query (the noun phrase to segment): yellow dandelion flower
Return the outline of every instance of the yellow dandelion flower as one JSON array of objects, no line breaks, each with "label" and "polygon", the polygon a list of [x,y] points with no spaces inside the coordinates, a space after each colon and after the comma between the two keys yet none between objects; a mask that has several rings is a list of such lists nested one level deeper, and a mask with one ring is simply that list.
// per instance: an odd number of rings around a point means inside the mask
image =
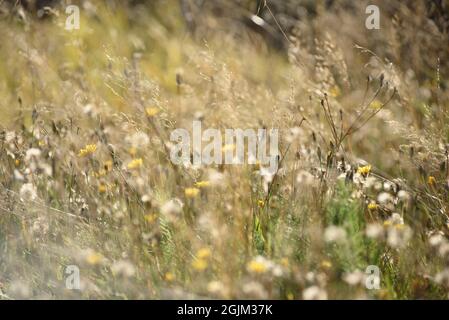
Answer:
[{"label": "yellow dandelion flower", "polygon": [[320,264],[322,268],[326,269],[330,269],[332,267],[332,263],[328,260],[322,260]]},{"label": "yellow dandelion flower", "polygon": [[87,263],[91,265],[96,265],[100,263],[103,259],[102,255],[98,253],[94,252],[91,252],[91,253],[87,255],[86,260]]},{"label": "yellow dandelion flower", "polygon": [[371,101],[370,108],[371,108],[375,110],[379,110],[383,105],[382,102],[381,102],[377,100],[376,100],[372,102]]},{"label": "yellow dandelion flower", "polygon": [[369,207],[367,208],[371,211],[377,210],[378,208],[378,204],[377,204],[374,202],[370,202],[367,207]]},{"label": "yellow dandelion flower", "polygon": [[335,86],[330,89],[329,94],[333,97],[339,97],[341,95],[341,91],[339,87],[337,86]]},{"label": "yellow dandelion flower", "polygon": [[198,250],[196,254],[197,258],[202,259],[206,259],[210,257],[211,255],[211,250],[208,248],[202,248]]},{"label": "yellow dandelion flower", "polygon": [[140,168],[143,164],[143,159],[141,158],[136,158],[138,159],[133,159],[129,164],[128,162],[127,168],[131,170],[134,169]]},{"label": "yellow dandelion flower", "polygon": [[175,278],[174,274],[170,272],[166,272],[164,276],[164,279],[169,282],[172,282]]},{"label": "yellow dandelion flower", "polygon": [[128,153],[132,156],[135,156],[137,153],[137,149],[136,147],[132,147],[128,149]]},{"label": "yellow dandelion flower", "polygon": [[263,263],[263,261],[252,260],[248,265],[247,267],[249,271],[255,273],[259,274],[263,273],[267,271],[267,267],[265,263]]},{"label": "yellow dandelion flower", "polygon": [[208,264],[206,260],[202,259],[198,259],[192,262],[192,266],[195,270],[199,271],[203,271],[207,268]]},{"label": "yellow dandelion flower", "polygon": [[371,165],[367,165],[365,166],[359,167],[357,170],[358,173],[364,176],[366,176],[370,173],[371,169]]},{"label": "yellow dandelion flower", "polygon": [[204,188],[210,186],[210,182],[208,181],[199,181],[195,183],[195,187],[200,188]]},{"label": "yellow dandelion flower", "polygon": [[384,227],[390,227],[392,224],[393,223],[389,220],[385,220],[383,224]]},{"label": "yellow dandelion flower", "polygon": [[189,198],[193,198],[197,196],[199,194],[200,190],[201,189],[195,188],[186,188],[185,191],[185,196]]},{"label": "yellow dandelion flower", "polygon": [[105,193],[107,190],[107,186],[104,184],[99,184],[98,189],[99,193]]},{"label": "yellow dandelion flower", "polygon": [[399,230],[401,230],[405,228],[405,225],[403,224],[395,224],[394,227]]},{"label": "yellow dandelion flower", "polygon": [[145,109],[147,116],[152,117],[156,115],[160,112],[160,109],[156,107],[149,107]]},{"label": "yellow dandelion flower", "polygon": [[105,176],[107,172],[105,171],[107,170],[101,169],[95,174],[96,177],[100,177]]},{"label": "yellow dandelion flower", "polygon": [[85,148],[80,149],[78,156],[80,157],[84,157],[93,154],[97,149],[97,148],[96,144],[89,144],[84,147]]},{"label": "yellow dandelion flower", "polygon": [[428,179],[428,184],[432,186],[436,184],[436,178],[433,176],[429,176]]},{"label": "yellow dandelion flower", "polygon": [[149,213],[151,214],[146,214],[144,217],[147,222],[151,224],[152,223],[156,221],[158,217],[159,216],[155,213]]},{"label": "yellow dandelion flower", "polygon": [[258,203],[258,207],[263,208],[265,205],[265,201],[263,200],[258,200],[257,205]]}]

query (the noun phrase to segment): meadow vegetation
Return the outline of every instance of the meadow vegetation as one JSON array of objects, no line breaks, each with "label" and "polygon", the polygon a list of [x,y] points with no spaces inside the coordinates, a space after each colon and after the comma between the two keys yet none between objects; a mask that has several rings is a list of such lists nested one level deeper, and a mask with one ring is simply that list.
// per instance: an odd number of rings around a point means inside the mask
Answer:
[{"label": "meadow vegetation", "polygon": [[[56,6],[45,19],[37,19],[32,12],[0,2],[0,299],[28,298],[49,299],[269,298],[274,299],[447,299],[449,287],[449,37],[447,24],[429,14],[428,1],[374,1],[381,9],[381,30],[365,29],[367,1],[288,1],[278,10],[279,2],[214,1],[221,9],[196,12],[194,29],[188,25],[177,0],[128,5],[120,1],[82,1],[80,30],[66,31],[64,9]],[[260,176],[260,165],[178,166],[170,162],[170,133],[177,128],[191,129],[193,120],[201,120],[203,128],[279,128],[279,170],[272,176]],[[284,47],[274,46],[265,34],[244,25],[235,14],[241,11],[261,14]],[[78,265],[81,278],[80,291],[66,288],[66,266]],[[367,266],[377,266],[380,271],[380,289],[367,289]]]}]

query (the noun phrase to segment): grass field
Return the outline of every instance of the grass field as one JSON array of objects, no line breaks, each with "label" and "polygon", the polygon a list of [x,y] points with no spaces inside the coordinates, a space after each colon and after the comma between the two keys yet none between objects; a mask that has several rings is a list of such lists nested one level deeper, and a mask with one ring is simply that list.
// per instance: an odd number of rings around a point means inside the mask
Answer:
[{"label": "grass field", "polygon": [[[44,19],[36,19],[31,12],[0,3],[0,261],[0,299],[166,299],[183,298],[332,299],[448,299],[449,282],[449,39],[448,30],[431,18],[423,1],[374,1],[381,9],[380,31],[365,28],[367,1],[358,1],[347,11],[344,0],[326,9],[323,1],[315,2],[315,13],[286,26],[276,16],[270,1],[257,7],[247,0],[247,12],[264,14],[286,49],[273,47],[264,35],[238,22],[237,7],[223,5],[221,17],[208,11],[196,17],[196,30],[189,30],[177,1],[171,0],[127,7],[119,2],[82,2],[80,30],[65,30],[66,15],[63,8],[57,8]],[[170,133],[177,128],[191,129],[193,120],[201,120],[203,128],[279,128],[279,169],[272,175],[260,176],[260,164],[179,166],[170,162]],[[73,265],[79,270],[81,288],[73,290],[66,283]],[[295,9],[309,1],[292,1]],[[379,288],[376,284],[373,271],[379,270]]]}]

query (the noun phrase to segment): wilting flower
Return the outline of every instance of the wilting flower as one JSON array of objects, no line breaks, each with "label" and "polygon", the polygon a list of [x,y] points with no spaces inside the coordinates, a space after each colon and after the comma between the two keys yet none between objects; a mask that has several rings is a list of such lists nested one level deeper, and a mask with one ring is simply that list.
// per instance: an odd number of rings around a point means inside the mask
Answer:
[{"label": "wilting flower", "polygon": [[164,203],[160,209],[161,214],[167,219],[172,222],[176,220],[182,212],[183,205],[182,201],[177,198],[174,198]]},{"label": "wilting flower", "polygon": [[326,228],[324,234],[324,238],[326,242],[341,242],[345,240],[346,238],[346,232],[343,228],[336,226],[333,225]]},{"label": "wilting flower", "polygon": [[306,288],[303,292],[303,299],[306,300],[327,300],[327,292],[323,289],[318,286],[313,286]]},{"label": "wilting flower", "polygon": [[434,278],[435,282],[436,282],[447,287],[449,287],[449,268],[448,270],[447,268],[442,271],[436,274]]},{"label": "wilting flower", "polygon": [[126,138],[126,141],[132,145],[133,147],[137,148],[146,146],[149,142],[149,138],[147,134],[141,131],[139,131],[130,136]]},{"label": "wilting flower", "polygon": [[359,270],[355,270],[355,271],[348,273],[344,274],[343,276],[343,280],[350,285],[353,286],[357,285],[363,282],[365,278],[365,274],[361,271]]},{"label": "wilting flower", "polygon": [[34,159],[40,157],[41,153],[41,150],[36,148],[31,148],[26,151],[25,160],[27,162],[34,158]]},{"label": "wilting flower", "polygon": [[400,190],[397,195],[398,199],[404,202],[406,202],[410,199],[410,195],[407,191],[403,190]]},{"label": "wilting flower", "polygon": [[225,288],[222,282],[218,281],[212,281],[208,283],[207,289],[210,293],[215,294],[224,294],[225,290]]},{"label": "wilting flower", "polygon": [[97,148],[96,144],[87,144],[84,148],[80,149],[78,156],[80,157],[84,157],[93,154],[97,149]]},{"label": "wilting flower", "polygon": [[401,248],[405,246],[408,242],[412,236],[412,232],[411,228],[406,225],[402,224],[399,224],[394,227],[388,229],[387,241],[388,245],[389,245],[394,248]]},{"label": "wilting flower", "polygon": [[266,290],[262,284],[256,281],[252,281],[247,283],[242,288],[244,293],[249,296],[256,299],[266,299],[268,298],[268,294]]},{"label": "wilting flower", "polygon": [[112,266],[111,265],[111,270],[114,275],[117,275],[125,277],[130,277],[134,276],[135,272],[135,268],[132,263],[126,260],[121,260],[114,262]]},{"label": "wilting flower", "polygon": [[387,204],[393,202],[394,198],[393,197],[390,193],[384,192],[383,192],[379,194],[377,198],[377,201],[382,204]]},{"label": "wilting flower", "polygon": [[314,185],[317,180],[314,175],[313,176],[310,172],[303,170],[299,172],[296,178],[296,182],[300,185],[305,187]]},{"label": "wilting flower", "polygon": [[366,228],[366,232],[365,232],[367,237],[370,238],[376,239],[382,237],[383,235],[384,230],[381,225],[374,223],[372,224],[368,224]]},{"label": "wilting flower", "polygon": [[27,183],[23,185],[22,186],[19,192],[21,200],[24,201],[32,201],[36,199],[37,197],[37,191],[35,186],[31,183]]}]

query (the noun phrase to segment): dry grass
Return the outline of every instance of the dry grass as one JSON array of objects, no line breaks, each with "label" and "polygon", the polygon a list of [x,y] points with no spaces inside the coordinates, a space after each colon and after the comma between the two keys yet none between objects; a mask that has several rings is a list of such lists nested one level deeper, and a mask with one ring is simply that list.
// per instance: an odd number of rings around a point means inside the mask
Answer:
[{"label": "dry grass", "polygon": [[[449,286],[448,173],[449,115],[447,34],[425,16],[425,8],[419,5],[396,5],[378,2],[384,15],[381,31],[366,30],[363,0],[349,11],[338,5],[327,11],[318,6],[316,17],[295,22],[289,33],[288,55],[267,46],[261,36],[213,15],[202,15],[194,37],[186,31],[175,0],[146,9],[119,6],[114,11],[101,5],[83,10],[80,31],[64,31],[64,14],[41,21],[8,13],[0,21],[0,298],[90,298],[113,299],[144,298],[271,298],[275,299],[354,298],[400,299],[423,298],[447,298]],[[202,119],[204,128],[280,128],[281,166],[272,181],[263,180],[256,165],[208,167],[176,167],[168,158],[170,132],[177,127],[190,129],[193,119]],[[67,290],[64,271],[67,265],[78,265],[81,273],[81,290]],[[365,289],[365,269],[372,264],[381,269],[381,290]]]}]

